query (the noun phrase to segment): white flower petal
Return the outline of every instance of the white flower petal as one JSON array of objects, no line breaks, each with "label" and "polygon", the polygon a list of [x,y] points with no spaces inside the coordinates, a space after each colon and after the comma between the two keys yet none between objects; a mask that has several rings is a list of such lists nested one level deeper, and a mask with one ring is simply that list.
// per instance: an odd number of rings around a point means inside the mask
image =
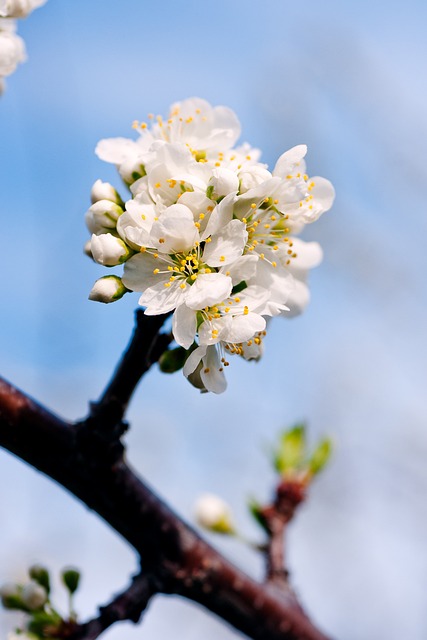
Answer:
[{"label": "white flower petal", "polygon": [[159,217],[158,221],[154,222],[151,231],[151,235],[154,245],[160,250],[165,253],[175,253],[186,252],[193,248],[199,237],[198,230],[195,226],[193,214],[186,206],[180,204],[176,204],[167,208]]},{"label": "white flower petal", "polygon": [[166,287],[165,284],[170,284],[161,282],[145,290],[139,300],[139,304],[146,307],[145,315],[156,315],[166,313],[174,309],[183,303],[183,291],[180,287],[178,282],[171,283],[171,286]]},{"label": "white flower petal", "polygon": [[223,229],[218,231],[212,238],[211,242],[206,244],[203,255],[203,259],[209,266],[216,267],[224,266],[233,262],[242,255],[245,246],[247,241],[248,235],[245,224],[238,220],[231,220]]},{"label": "white flower petal", "polygon": [[152,226],[156,216],[156,211],[153,204],[145,204],[145,194],[140,195],[126,203],[126,210],[119,219],[117,223],[117,230],[120,236],[135,249],[139,250],[141,247],[145,247],[155,248],[150,234]]},{"label": "white flower petal", "polygon": [[216,206],[209,217],[209,221],[201,237],[203,241],[209,236],[215,234],[227,225],[233,218],[233,207],[237,199],[236,194],[229,194]]},{"label": "white flower petal", "polygon": [[310,300],[310,292],[308,286],[302,281],[295,279],[295,285],[287,300],[288,311],[282,312],[282,315],[287,318],[291,318],[300,315],[304,310],[308,304]]},{"label": "white flower petal", "polygon": [[244,342],[252,338],[256,332],[262,331],[265,329],[266,323],[265,319],[261,316],[255,313],[249,312],[248,314],[244,315],[233,316],[231,322],[223,336],[223,340],[232,343],[239,343]]},{"label": "white flower petal", "polygon": [[250,254],[239,257],[231,264],[221,268],[219,273],[226,273],[232,280],[234,286],[241,283],[243,281],[247,281],[254,277],[257,269],[258,255]]},{"label": "white flower petal", "polygon": [[212,169],[212,176],[208,183],[213,189],[213,193],[216,199],[217,198],[231,194],[237,194],[239,187],[239,179],[235,172],[221,167]]},{"label": "white flower petal", "polygon": [[224,392],[227,386],[227,384],[223,370],[223,366],[216,348],[216,346],[207,346],[206,355],[202,360],[203,364],[200,374],[202,380],[207,390],[217,394]]},{"label": "white flower petal", "polygon": [[249,284],[255,284],[259,286],[270,293],[270,297],[263,310],[263,315],[277,315],[284,309],[286,309],[287,301],[291,292],[295,286],[295,280],[291,274],[284,268],[279,265],[274,269],[270,264],[263,260],[259,260],[257,264],[257,271],[255,277]]},{"label": "white flower petal", "polygon": [[222,340],[222,336],[227,333],[227,328],[231,322],[231,316],[223,316],[219,318],[214,318],[211,320],[205,320],[199,327],[198,332],[200,345],[210,345],[215,344]]},{"label": "white flower petal", "polygon": [[311,178],[310,177],[310,182],[314,182],[314,185],[311,191],[311,194],[316,203],[322,208],[322,213],[330,209],[334,201],[335,195],[335,190],[331,182],[323,177],[316,176]]},{"label": "white flower petal", "polygon": [[[124,265],[123,283],[129,289],[133,291],[144,291],[159,284],[162,286],[169,281],[170,274],[167,270],[167,264],[159,258],[155,259],[150,253],[141,253],[131,257]],[[154,273],[158,269],[166,271],[166,273]]]},{"label": "white flower petal", "polygon": [[[298,145],[283,153],[279,158],[276,164],[273,172],[273,176],[278,176],[282,178],[286,178],[286,175],[292,174],[296,166],[302,162],[307,152],[307,146],[303,144],[304,145]],[[304,173],[305,165],[301,172]]]},{"label": "white flower petal", "polygon": [[239,172],[240,188],[240,192],[241,194],[245,193],[250,190],[255,188],[259,185],[268,180],[272,178],[272,174],[264,167],[266,166],[261,164],[257,164],[245,168],[245,169]]},{"label": "white flower petal", "polygon": [[[297,257],[292,259],[288,269],[292,274],[296,275],[301,271],[305,272],[309,269],[316,267],[322,262],[323,254],[321,246],[316,242],[306,242],[300,239],[301,238],[292,237],[292,241],[293,245],[292,250],[296,253]],[[288,257],[285,251],[285,259]]]},{"label": "white flower petal", "polygon": [[237,297],[239,301],[238,307],[242,309],[247,306],[250,311],[260,314],[266,313],[265,306],[271,297],[271,293],[269,289],[256,285],[251,285],[233,297],[235,302]]},{"label": "white flower petal", "polygon": [[136,142],[130,139],[117,137],[118,138],[110,138],[99,141],[95,149],[95,153],[101,160],[119,165],[130,157],[135,158],[139,155],[139,148]]},{"label": "white flower petal", "polygon": [[174,312],[172,324],[172,331],[176,342],[187,350],[193,343],[197,329],[197,316],[196,312],[185,305],[186,304],[181,304]]},{"label": "white flower petal", "polygon": [[222,301],[230,295],[232,288],[232,282],[231,278],[220,273],[210,273],[206,274],[199,274],[194,283],[187,291],[185,300],[187,305],[192,309],[199,310],[207,306],[209,307]]},{"label": "white flower petal", "polygon": [[183,369],[183,374],[187,377],[194,372],[197,368],[203,356],[205,356],[207,348],[206,346],[199,346],[190,354],[185,363]]},{"label": "white flower petal", "polygon": [[282,184],[282,180],[278,177],[273,177],[237,197],[237,201],[234,207],[233,213],[238,219],[246,218],[253,213],[251,206],[254,202],[259,207],[267,197],[271,197]]}]

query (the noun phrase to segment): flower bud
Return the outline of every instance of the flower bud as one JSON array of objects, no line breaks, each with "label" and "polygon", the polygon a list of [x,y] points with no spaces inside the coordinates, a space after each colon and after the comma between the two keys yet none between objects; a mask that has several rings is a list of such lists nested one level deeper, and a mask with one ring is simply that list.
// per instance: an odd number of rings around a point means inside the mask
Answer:
[{"label": "flower bud", "polygon": [[104,266],[116,266],[126,261],[133,253],[126,245],[123,240],[109,233],[97,235],[93,234],[91,241],[91,254],[96,262]]},{"label": "flower bud", "polygon": [[6,583],[0,587],[0,597],[2,600],[5,599],[12,597],[18,597],[20,592],[19,591],[19,586],[15,583]]},{"label": "flower bud", "polygon": [[19,585],[15,583],[9,582],[11,583],[6,583],[0,587],[0,597],[5,597],[13,595],[18,595],[19,593]]},{"label": "flower bud", "polygon": [[92,204],[101,200],[106,200],[111,201],[119,205],[123,205],[123,202],[119,194],[115,188],[111,184],[107,182],[102,182],[99,178],[93,185],[91,191],[91,200]]},{"label": "flower bud", "polygon": [[83,250],[84,254],[93,259],[91,248],[91,239],[84,244]]},{"label": "flower bud", "polygon": [[140,159],[130,158],[132,159],[125,160],[119,167],[119,171],[120,175],[125,183],[129,186],[142,177],[146,174],[144,167],[141,163]]},{"label": "flower bud", "polygon": [[47,594],[46,589],[36,582],[35,581],[31,581],[23,587],[22,592],[22,599],[25,605],[31,610],[35,610],[39,609],[43,607],[47,600]]},{"label": "flower bud", "polygon": [[46,591],[49,595],[50,589],[50,578],[49,573],[45,567],[41,565],[32,565],[29,570],[29,577],[40,585],[45,588]]},{"label": "flower bud", "polygon": [[254,165],[247,168],[239,174],[240,182],[240,193],[244,193],[256,187],[263,182],[267,180],[271,179],[272,175],[267,169],[262,166],[258,165]]},{"label": "flower bud", "polygon": [[93,233],[99,233],[109,229],[115,229],[118,218],[122,215],[123,209],[115,203],[109,200],[104,199],[96,202],[87,210],[85,218],[88,229]]},{"label": "flower bud", "polygon": [[2,605],[5,609],[14,610],[28,611],[28,607],[24,603],[22,599],[22,586],[15,583],[7,583],[0,588],[0,597]]},{"label": "flower bud", "polygon": [[128,290],[122,283],[121,279],[117,276],[112,275],[110,276],[104,276],[96,281],[89,295],[89,300],[105,303],[111,303],[121,298]]},{"label": "flower bud", "polygon": [[78,588],[80,580],[80,576],[81,576],[80,572],[76,569],[70,567],[63,570],[61,576],[63,582],[66,587],[70,593],[70,594],[74,594]]},{"label": "flower bud", "polygon": [[17,35],[11,31],[0,31],[0,77],[8,76],[14,72],[18,64],[26,60],[26,55],[24,41]]},{"label": "flower bud", "polygon": [[216,199],[227,195],[231,193],[237,193],[239,186],[239,179],[235,172],[225,168],[214,168],[212,172],[212,176],[209,182],[208,190],[210,194],[209,197]]},{"label": "flower bud", "polygon": [[224,534],[230,534],[234,533],[234,528],[232,524],[231,510],[227,503],[217,496],[213,494],[203,494],[198,500],[195,505],[195,516],[198,524],[208,530]]}]

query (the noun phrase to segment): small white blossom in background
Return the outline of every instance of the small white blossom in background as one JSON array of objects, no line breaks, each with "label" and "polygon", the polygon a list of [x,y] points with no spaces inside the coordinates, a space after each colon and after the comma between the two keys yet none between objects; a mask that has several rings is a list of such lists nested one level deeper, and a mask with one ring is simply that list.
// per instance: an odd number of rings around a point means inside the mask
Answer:
[{"label": "small white blossom in background", "polygon": [[36,638],[38,637],[33,634],[29,634],[25,632],[19,633],[12,632],[8,634],[7,639],[8,640],[39,640]]},{"label": "small white blossom in background", "polygon": [[15,583],[6,583],[0,587],[0,598],[3,600],[11,597],[15,597],[19,595],[20,593],[19,587],[20,586]]},{"label": "small white blossom in background", "polygon": [[25,44],[23,40],[15,33],[16,29],[16,21],[12,19],[0,18],[0,78],[2,89],[4,89],[4,78],[14,72],[19,64],[26,60]]},{"label": "small white blossom in background", "polygon": [[172,329],[176,343],[188,352],[182,372],[199,389],[220,393],[226,389],[225,371],[231,354],[258,361],[262,355],[267,319],[277,315],[292,317],[302,312],[309,299],[308,272],[322,260],[322,250],[316,242],[305,242],[297,236],[333,205],[334,190],[330,182],[322,177],[308,177],[305,163],[306,145],[299,145],[282,154],[271,171],[259,161],[260,151],[245,144],[235,147],[240,131],[240,124],[232,109],[213,106],[200,98],[192,98],[173,105],[167,118],[149,115],[146,122],[135,121],[133,126],[138,132],[138,139],[116,138],[100,140],[95,151],[102,160],[114,163],[133,196],[124,203],[113,186],[98,180],[91,191],[92,204],[85,216],[92,238],[85,250],[98,263],[108,267],[124,264],[120,295],[98,293],[108,285],[98,280],[89,296],[93,300],[112,302],[128,290],[141,292],[139,301],[148,316],[173,312]]},{"label": "small white blossom in background", "polygon": [[194,508],[194,513],[197,523],[202,527],[208,530],[224,534],[233,534],[235,530],[232,521],[232,513],[228,504],[216,495],[207,493],[201,496],[197,501]]},{"label": "small white blossom in background", "polygon": [[3,92],[5,87],[5,82],[4,78],[14,73],[18,65],[27,59],[24,41],[16,34],[17,24],[17,19],[26,17],[36,8],[45,4],[46,0],[0,0],[0,96]]},{"label": "small white blossom in background", "polygon": [[33,10],[45,4],[47,0],[0,0],[0,17],[20,18],[24,18],[28,16]]}]

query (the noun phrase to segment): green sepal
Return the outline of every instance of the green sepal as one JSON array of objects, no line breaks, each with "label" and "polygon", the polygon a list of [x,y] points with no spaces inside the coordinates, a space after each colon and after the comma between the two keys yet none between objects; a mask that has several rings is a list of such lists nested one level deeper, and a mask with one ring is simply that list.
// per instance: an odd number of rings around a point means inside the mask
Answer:
[{"label": "green sepal", "polygon": [[233,527],[228,518],[223,518],[216,522],[214,526],[209,527],[209,531],[211,531],[223,535],[235,535],[235,531]]}]

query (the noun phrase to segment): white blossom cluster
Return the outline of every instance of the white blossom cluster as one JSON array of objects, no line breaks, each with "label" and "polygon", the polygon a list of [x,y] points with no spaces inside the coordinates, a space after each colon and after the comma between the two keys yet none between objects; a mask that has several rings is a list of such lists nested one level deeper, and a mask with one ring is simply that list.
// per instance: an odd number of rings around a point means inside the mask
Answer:
[{"label": "white blossom cluster", "polygon": [[97,281],[90,295],[91,299],[109,303],[118,299],[128,290],[142,292],[139,301],[148,316],[173,312],[173,334],[176,342],[188,351],[183,373],[199,388],[220,394],[226,387],[224,372],[230,354],[235,354],[249,360],[261,357],[267,318],[281,314],[292,316],[301,312],[308,301],[307,273],[322,260],[321,248],[316,242],[305,242],[296,236],[331,207],[334,197],[333,187],[327,179],[307,176],[305,165],[306,145],[299,145],[281,155],[272,171],[259,161],[260,152],[246,144],[234,147],[240,134],[240,124],[233,110],[222,106],[214,107],[202,99],[192,98],[172,105],[168,118],[149,116],[147,122],[134,122],[139,139],[116,138],[101,140],[95,152],[103,160],[115,164],[132,195],[125,203],[110,184],[97,181],[92,188],[92,205],[86,214],[86,222],[92,236],[86,250],[98,264],[110,267],[124,263],[123,277],[107,276]]},{"label": "white blossom cluster", "polygon": [[5,86],[5,78],[13,73],[16,69],[18,65],[26,60],[25,44],[21,37],[17,35],[17,18],[25,18],[36,8],[45,4],[46,0],[0,0],[0,94],[3,93]]}]

